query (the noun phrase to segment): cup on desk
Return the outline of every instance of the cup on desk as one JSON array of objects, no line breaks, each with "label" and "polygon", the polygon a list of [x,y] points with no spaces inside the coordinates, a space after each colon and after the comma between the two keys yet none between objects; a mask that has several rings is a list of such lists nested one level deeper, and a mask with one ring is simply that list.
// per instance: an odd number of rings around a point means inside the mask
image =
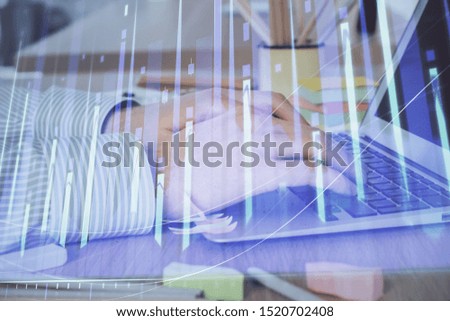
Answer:
[{"label": "cup on desk", "polygon": [[[281,93],[288,97],[295,91],[302,79],[320,76],[319,53],[323,45],[306,45],[304,46],[292,47],[288,46],[284,47],[274,47],[262,46],[258,48],[259,62],[259,89],[265,91],[272,91]],[[297,83],[293,84],[295,80]]]}]

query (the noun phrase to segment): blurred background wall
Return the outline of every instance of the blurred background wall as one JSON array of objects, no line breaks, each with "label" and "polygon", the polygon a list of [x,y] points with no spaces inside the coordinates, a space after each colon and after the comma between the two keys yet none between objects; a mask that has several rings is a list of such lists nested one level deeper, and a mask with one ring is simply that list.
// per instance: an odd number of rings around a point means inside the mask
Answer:
[{"label": "blurred background wall", "polygon": [[94,0],[90,1],[78,0],[0,0],[0,65],[4,65],[8,66],[14,64],[14,55],[20,47],[24,47],[60,30],[74,21],[84,17],[94,11],[102,8],[115,0]]}]

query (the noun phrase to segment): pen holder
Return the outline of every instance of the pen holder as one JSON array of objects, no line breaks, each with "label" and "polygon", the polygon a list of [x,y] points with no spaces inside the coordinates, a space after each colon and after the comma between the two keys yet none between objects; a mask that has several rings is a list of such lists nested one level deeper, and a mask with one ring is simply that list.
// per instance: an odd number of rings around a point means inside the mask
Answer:
[{"label": "pen holder", "polygon": [[[265,91],[272,91],[281,93],[289,97],[297,87],[300,80],[307,78],[316,77],[320,76],[319,50],[324,46],[320,45],[307,45],[309,46],[291,47],[272,47],[262,46],[258,48],[259,52],[259,89]],[[294,76],[296,72],[297,84],[294,84]]]}]

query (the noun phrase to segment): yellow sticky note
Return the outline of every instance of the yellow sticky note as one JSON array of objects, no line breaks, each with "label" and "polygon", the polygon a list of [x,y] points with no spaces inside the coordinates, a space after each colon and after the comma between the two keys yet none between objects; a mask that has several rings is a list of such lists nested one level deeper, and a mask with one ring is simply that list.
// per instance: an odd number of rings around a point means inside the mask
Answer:
[{"label": "yellow sticky note", "polygon": [[206,299],[211,300],[243,300],[244,290],[244,275],[240,272],[231,268],[221,267],[213,267],[197,265],[191,265],[174,262],[163,269],[163,280],[164,286],[171,287],[196,289],[203,290]]}]

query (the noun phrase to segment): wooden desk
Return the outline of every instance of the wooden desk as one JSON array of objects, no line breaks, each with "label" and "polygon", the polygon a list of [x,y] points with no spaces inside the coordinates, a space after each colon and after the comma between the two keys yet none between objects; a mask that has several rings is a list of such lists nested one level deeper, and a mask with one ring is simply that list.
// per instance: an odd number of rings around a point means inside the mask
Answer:
[{"label": "wooden desk", "polygon": [[[256,266],[270,272],[275,273],[300,286],[305,286],[305,275],[304,266],[306,262],[328,261],[346,263],[360,266],[381,267],[384,273],[385,289],[383,300],[450,300],[450,257],[448,248],[450,240],[450,225],[441,225],[391,229],[294,238],[268,240],[263,242],[246,242],[223,244],[213,243],[198,235],[191,239],[191,244],[185,251],[181,250],[181,238],[165,230],[162,248],[156,243],[152,234],[143,236],[121,238],[91,242],[86,248],[80,249],[76,244],[68,247],[69,261],[62,267],[45,271],[42,273],[65,278],[128,277],[137,277],[160,278],[164,267],[173,261],[199,265],[221,265],[234,268],[244,273],[249,267]],[[250,281],[246,283],[245,300],[269,300],[286,299],[279,295]]]}]

